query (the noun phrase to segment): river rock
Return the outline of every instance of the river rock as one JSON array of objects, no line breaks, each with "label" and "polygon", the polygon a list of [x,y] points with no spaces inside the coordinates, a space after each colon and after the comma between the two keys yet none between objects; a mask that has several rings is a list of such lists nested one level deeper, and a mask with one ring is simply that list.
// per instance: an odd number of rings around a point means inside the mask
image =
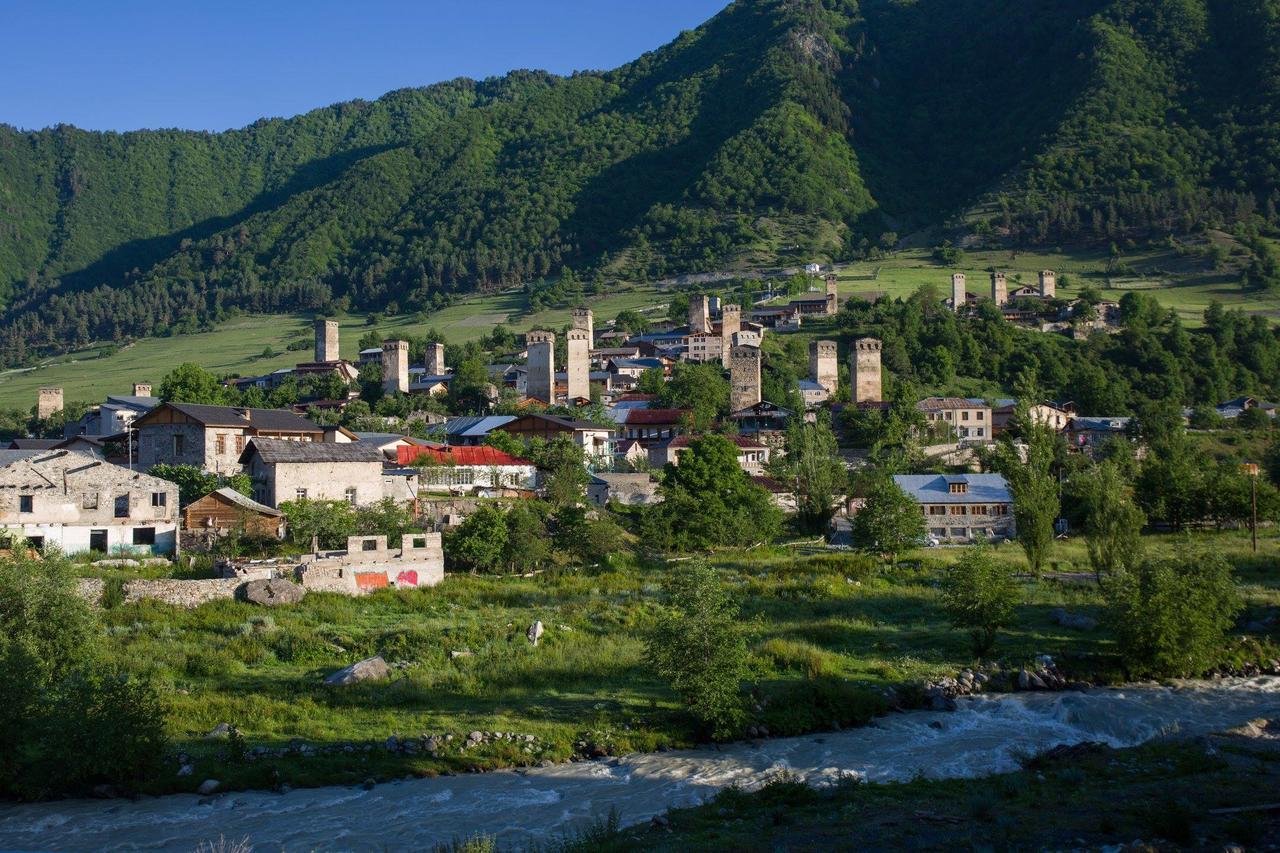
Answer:
[{"label": "river rock", "polygon": [[194,770],[193,766],[188,763],[180,766],[176,774],[181,777],[189,776],[193,774]]},{"label": "river rock", "polygon": [[245,601],[263,606],[272,607],[299,603],[306,594],[305,588],[286,579],[260,579],[247,582],[241,589],[241,595]]},{"label": "river rock", "polygon": [[219,740],[229,738],[233,727],[225,721],[216,725],[214,728],[204,735],[204,739],[209,740]]},{"label": "river rock", "polygon": [[383,680],[389,677],[390,670],[383,658],[378,655],[355,663],[326,677],[324,683],[331,686],[344,686],[367,681]]},{"label": "river rock", "polygon": [[207,779],[201,783],[197,789],[198,794],[206,796],[216,793],[220,786],[220,782],[215,779]]},{"label": "river rock", "polygon": [[544,627],[542,622],[539,620],[533,623],[529,628],[526,635],[530,643],[535,647],[538,645],[539,639],[544,635]]},{"label": "river rock", "polygon": [[140,565],[137,560],[128,558],[114,558],[99,560],[92,563],[93,567],[106,568],[134,568]]}]

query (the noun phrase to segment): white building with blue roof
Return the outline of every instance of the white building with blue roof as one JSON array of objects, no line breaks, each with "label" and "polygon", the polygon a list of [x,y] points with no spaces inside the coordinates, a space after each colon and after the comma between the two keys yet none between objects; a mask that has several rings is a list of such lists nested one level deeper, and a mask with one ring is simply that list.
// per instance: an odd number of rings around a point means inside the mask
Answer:
[{"label": "white building with blue roof", "polygon": [[929,536],[941,542],[962,543],[993,539],[1011,539],[1017,534],[1013,516],[1013,500],[1007,481],[1000,474],[926,474],[922,475],[895,475],[892,480],[919,505],[925,516]]}]

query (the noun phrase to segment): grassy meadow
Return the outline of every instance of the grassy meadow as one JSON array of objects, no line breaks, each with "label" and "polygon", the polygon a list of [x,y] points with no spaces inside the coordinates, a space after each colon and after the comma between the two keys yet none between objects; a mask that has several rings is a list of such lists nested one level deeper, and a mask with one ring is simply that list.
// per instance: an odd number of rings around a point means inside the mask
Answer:
[{"label": "grassy meadow", "polygon": [[[160,681],[171,704],[170,729],[177,748],[193,756],[194,775],[155,779],[156,791],[189,790],[211,776],[234,788],[326,784],[564,760],[581,753],[608,754],[692,745],[698,734],[673,693],[651,675],[643,660],[643,637],[669,574],[682,570],[678,563],[552,571],[535,577],[451,576],[434,589],[379,592],[363,599],[312,593],[300,605],[270,609],[233,601],[212,602],[190,612],[151,602],[110,607],[102,613],[108,630],[103,655],[127,669],[149,671]],[[886,706],[881,689],[951,674],[974,663],[968,636],[950,626],[940,607],[937,582],[960,549],[924,549],[890,570],[852,553],[799,554],[780,547],[721,554],[713,560],[739,597],[750,649],[751,722],[778,736],[863,723]],[[995,654],[1008,669],[1046,653],[1060,660],[1074,677],[1103,681],[1123,677],[1106,630],[1082,632],[1057,626],[1054,609],[1101,616],[1101,598],[1092,583],[1025,579],[1015,624],[1001,634]],[[1209,546],[1232,557],[1253,617],[1280,607],[1279,543],[1269,532],[1255,558],[1241,533],[1192,536],[1190,544]],[[377,653],[394,666],[393,680],[333,690],[320,684],[326,674]],[[390,736],[446,735],[455,736],[436,756],[390,754],[379,746]],[[238,749],[289,746],[339,747],[331,753],[238,760]],[[464,749],[461,741],[473,730],[533,735],[534,743],[502,741]],[[1087,571],[1083,545],[1060,543],[1053,569]],[[221,722],[237,726],[245,741],[235,748],[202,737]],[[1153,551],[1186,550],[1185,537],[1151,537]],[[1024,564],[1017,546],[1004,545],[996,553],[1014,568]],[[547,631],[535,649],[524,632],[537,619]]]}]

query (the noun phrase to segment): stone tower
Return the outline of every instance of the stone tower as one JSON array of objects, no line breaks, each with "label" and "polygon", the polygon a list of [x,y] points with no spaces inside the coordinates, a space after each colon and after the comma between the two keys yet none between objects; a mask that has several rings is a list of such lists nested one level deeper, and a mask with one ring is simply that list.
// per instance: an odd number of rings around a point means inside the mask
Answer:
[{"label": "stone tower", "polygon": [[340,359],[339,348],[339,323],[333,320],[317,319],[314,323],[314,362],[335,362]]},{"label": "stone tower", "polygon": [[138,383],[134,382],[132,386],[132,395],[138,397],[149,397],[152,393],[152,385],[149,383]]},{"label": "stone tower", "polygon": [[409,393],[409,345],[407,341],[399,340],[389,340],[382,343],[382,368],[384,393],[389,395],[397,393]]},{"label": "stone tower", "polygon": [[573,310],[572,315],[572,328],[578,330],[585,330],[587,333],[588,349],[594,348],[594,337],[593,314],[592,310],[588,308],[578,308]]},{"label": "stone tower", "polygon": [[689,300],[688,323],[690,332],[710,332],[710,314],[708,297],[704,295],[693,295]]},{"label": "stone tower", "polygon": [[427,343],[425,352],[424,367],[427,376],[444,376],[447,372],[445,358],[445,349],[443,343]]},{"label": "stone tower", "polygon": [[527,365],[526,396],[550,404],[555,404],[555,379],[554,356],[555,334],[549,331],[537,330],[526,333]]},{"label": "stone tower", "polygon": [[63,388],[40,388],[38,392],[37,415],[38,419],[43,420],[47,419],[53,415],[62,411],[64,407]]},{"label": "stone tower", "polygon": [[722,365],[726,368],[730,368],[730,353],[734,344],[734,336],[741,332],[742,327],[741,312],[741,307],[735,304],[726,304],[721,307],[721,355]]},{"label": "stone tower", "polygon": [[1002,272],[993,272],[991,275],[991,297],[997,306],[1004,306],[1008,301],[1008,291],[1006,274]]},{"label": "stone tower", "polygon": [[836,315],[839,311],[838,283],[837,278],[834,274],[829,274],[825,277],[826,297],[827,299],[826,310],[827,315]]},{"label": "stone tower", "polygon": [[1039,273],[1039,284],[1040,296],[1045,299],[1052,299],[1056,298],[1056,273],[1051,270],[1044,270]]},{"label": "stone tower", "polygon": [[742,345],[734,345],[731,350],[730,359],[730,374],[731,390],[730,411],[734,412],[753,406],[761,401],[761,350],[757,347]]},{"label": "stone tower", "polygon": [[566,393],[567,399],[571,402],[577,398],[590,399],[590,354],[591,342],[590,333],[587,329],[573,328],[568,331],[566,348],[567,358],[567,384]]},{"label": "stone tower", "polygon": [[879,402],[883,399],[881,361],[882,341],[871,338],[865,338],[855,341],[851,356],[852,398],[854,403]]},{"label": "stone tower", "polygon": [[809,353],[809,378],[823,387],[830,394],[834,394],[838,387],[838,349],[835,341],[824,340],[810,342]]},{"label": "stone tower", "polygon": [[952,298],[953,310],[958,312],[963,308],[967,301],[966,278],[965,274],[961,273],[954,273],[951,278],[952,290]]}]

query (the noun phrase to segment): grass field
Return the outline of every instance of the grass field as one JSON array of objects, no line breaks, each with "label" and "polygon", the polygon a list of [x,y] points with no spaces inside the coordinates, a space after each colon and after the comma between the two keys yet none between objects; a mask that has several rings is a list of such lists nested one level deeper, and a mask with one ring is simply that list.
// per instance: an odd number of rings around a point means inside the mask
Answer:
[{"label": "grass field", "polygon": [[[379,592],[363,599],[312,593],[298,606],[268,609],[233,601],[214,602],[189,612],[153,603],[109,607],[103,654],[123,667],[154,673],[172,704],[171,734],[197,765],[193,776],[156,779],[156,790],[187,790],[211,776],[233,786],[310,785],[561,760],[583,751],[583,741],[608,754],[693,744],[696,730],[668,688],[653,677],[642,661],[643,633],[676,564],[558,571],[531,578],[452,576],[435,589]],[[929,548],[889,571],[851,553],[799,556],[778,547],[718,556],[724,579],[739,595],[751,650],[749,680],[764,706],[751,720],[778,735],[863,723],[884,703],[876,688],[949,674],[974,663],[968,636],[951,628],[940,607],[937,583],[941,569],[961,551]],[[1074,677],[1101,680],[1119,677],[1112,643],[1103,630],[1084,633],[1058,627],[1054,608],[1100,616],[1101,600],[1093,585],[1026,580],[1015,624],[1001,634],[996,651],[1009,668],[1046,653],[1066,663]],[[1254,558],[1241,534],[1205,534],[1196,538],[1233,559],[1253,615],[1280,606],[1279,545],[1272,532]],[[225,745],[201,737],[221,722],[237,726],[248,746],[283,747],[296,739],[313,747],[354,745],[356,752],[244,762],[229,760]],[[375,653],[399,666],[392,681],[334,691],[319,683],[327,673]],[[362,749],[389,738],[449,733],[455,740],[436,757]],[[538,739],[530,746],[505,742],[464,750],[459,745],[471,730],[513,732]],[[1056,569],[1086,568],[1082,543],[1061,543],[1053,561]],[[1182,537],[1152,537],[1155,552],[1186,549]],[[523,636],[533,621],[541,619],[547,632],[536,649]],[[1013,567],[1024,564],[1017,546],[1005,545],[996,552]]]},{"label": "grass field", "polygon": [[[1041,268],[1059,272],[1061,294],[1072,297],[1086,284],[1101,288],[1105,298],[1118,299],[1130,289],[1141,289],[1175,310],[1187,325],[1200,325],[1205,308],[1215,299],[1232,308],[1280,320],[1280,295],[1242,293],[1229,263],[1225,272],[1213,272],[1206,260],[1160,247],[1128,251],[1122,260],[1137,275],[1113,280],[1106,275],[1107,256],[1103,251],[1033,253],[1001,251],[969,251],[956,270],[935,263],[927,250],[905,250],[876,263],[857,264],[841,269],[839,287],[842,297],[906,296],[925,284],[937,287],[940,297],[948,295],[952,271],[966,272],[970,292],[983,295],[989,287],[987,269],[994,266],[1009,272],[1011,282],[1034,283]],[[99,401],[107,393],[129,393],[132,381],[157,381],[177,364],[189,360],[217,373],[261,374],[310,359],[310,349],[288,352],[289,342],[310,339],[311,315],[289,314],[269,316],[248,315],[233,319],[214,332],[139,341],[101,358],[99,346],[49,359],[34,369],[0,371],[0,408],[32,407],[38,387],[62,387],[67,400]],[[413,314],[386,318],[377,326],[384,335],[419,333],[432,326],[455,344],[481,337],[498,324],[506,324],[519,333],[538,326],[560,327],[569,321],[568,308],[528,315],[524,293],[512,291],[466,298],[419,321]],[[625,309],[653,307],[665,304],[670,294],[650,284],[613,285],[609,294],[590,301],[599,324]],[[367,329],[364,314],[339,317],[342,327],[342,355],[354,359],[359,336]],[[267,346],[275,351],[274,357],[260,357]],[[875,281],[856,279],[879,271]]]}]

